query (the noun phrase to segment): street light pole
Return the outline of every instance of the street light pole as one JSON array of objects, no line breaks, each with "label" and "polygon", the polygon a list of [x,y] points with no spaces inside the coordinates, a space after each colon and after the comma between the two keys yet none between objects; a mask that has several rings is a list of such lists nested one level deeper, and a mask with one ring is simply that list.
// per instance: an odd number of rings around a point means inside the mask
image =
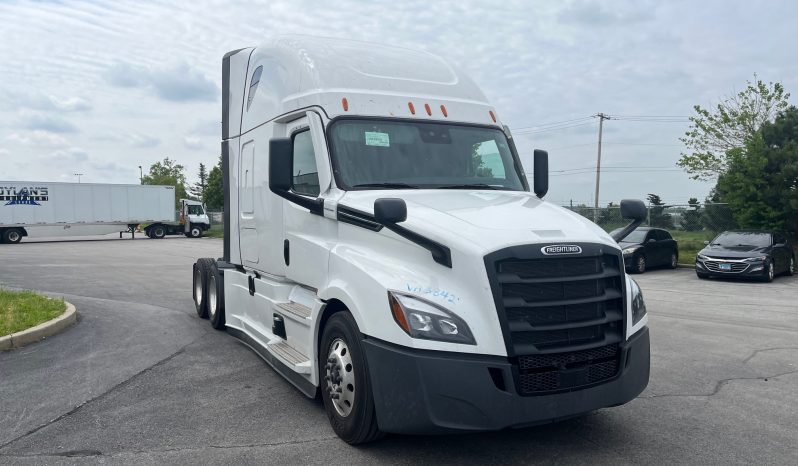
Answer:
[{"label": "street light pole", "polygon": [[140,170],[140,184],[143,184],[143,174],[142,167],[140,164],[138,167]]},{"label": "street light pole", "polygon": [[80,173],[74,173],[73,175],[78,177],[78,183],[82,182],[81,181],[81,176],[84,174]]}]

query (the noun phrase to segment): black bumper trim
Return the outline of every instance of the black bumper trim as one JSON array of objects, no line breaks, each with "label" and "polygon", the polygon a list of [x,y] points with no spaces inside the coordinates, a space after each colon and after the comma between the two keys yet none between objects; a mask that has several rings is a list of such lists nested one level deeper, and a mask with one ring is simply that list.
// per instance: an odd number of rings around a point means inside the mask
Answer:
[{"label": "black bumper trim", "polygon": [[620,374],[610,381],[586,388],[563,393],[533,396],[522,396],[517,393],[513,372],[516,366],[505,357],[470,355],[411,349],[368,338],[363,341],[371,378],[379,428],[385,432],[427,434],[483,431],[542,424],[578,416],[597,409],[624,404],[635,398],[646,388],[649,378],[649,332],[645,327],[621,345],[622,356]]}]

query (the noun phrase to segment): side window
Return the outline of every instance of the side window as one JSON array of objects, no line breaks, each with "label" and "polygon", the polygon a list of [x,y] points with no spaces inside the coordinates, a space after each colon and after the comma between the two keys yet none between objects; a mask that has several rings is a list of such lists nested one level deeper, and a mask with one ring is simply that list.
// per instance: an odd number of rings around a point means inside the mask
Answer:
[{"label": "side window", "polygon": [[646,242],[653,240],[657,240],[659,239],[656,233],[656,230],[652,230],[650,231],[649,231],[646,237]]},{"label": "side window", "polygon": [[774,244],[781,244],[786,243],[786,239],[780,234],[776,234],[774,237]]},{"label": "side window", "polygon": [[312,144],[310,131],[306,130],[294,136],[293,155],[293,191],[297,193],[312,196],[318,196],[320,192],[318,174],[315,157]]},{"label": "side window", "polygon": [[505,169],[501,155],[495,141],[491,139],[474,145],[472,156],[472,160],[474,167],[475,176],[483,178],[506,179]]},{"label": "side window", "polygon": [[248,111],[254,98],[256,94],[257,88],[261,77],[263,66],[258,66],[253,73],[250,83],[249,88],[247,103],[247,111]]},{"label": "side window", "polygon": [[666,231],[663,230],[661,233],[662,239],[667,240],[671,240],[673,239],[670,233]]}]

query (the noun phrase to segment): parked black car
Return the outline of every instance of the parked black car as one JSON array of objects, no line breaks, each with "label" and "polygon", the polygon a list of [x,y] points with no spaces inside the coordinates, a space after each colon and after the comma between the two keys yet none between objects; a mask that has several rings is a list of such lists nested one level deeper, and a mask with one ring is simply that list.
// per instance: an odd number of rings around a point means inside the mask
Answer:
[{"label": "parked black car", "polygon": [[759,279],[768,282],[772,281],[775,276],[782,273],[790,275],[794,274],[795,260],[793,250],[784,234],[772,231],[747,230],[723,231],[697,254],[696,260],[696,273],[699,278],[705,278],[716,276]]},{"label": "parked black car", "polygon": [[636,273],[644,273],[648,267],[665,266],[672,268],[676,268],[678,260],[678,245],[667,230],[648,227],[638,227],[618,244],[622,247],[625,266],[628,271]]}]

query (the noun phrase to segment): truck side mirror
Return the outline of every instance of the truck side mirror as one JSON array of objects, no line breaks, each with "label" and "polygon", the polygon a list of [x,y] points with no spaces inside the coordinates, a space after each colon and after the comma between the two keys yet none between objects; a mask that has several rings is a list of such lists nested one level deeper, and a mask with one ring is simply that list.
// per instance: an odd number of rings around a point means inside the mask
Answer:
[{"label": "truck side mirror", "polygon": [[538,198],[543,198],[548,190],[548,154],[545,150],[534,149],[534,178],[533,182],[534,186],[534,191]]},{"label": "truck side mirror", "polygon": [[617,242],[621,241],[639,226],[647,218],[647,210],[645,205],[641,200],[625,199],[620,202],[620,211],[622,218],[632,220],[632,222],[622,229],[611,235],[613,239]]},{"label": "truck side mirror", "polygon": [[274,193],[290,191],[293,180],[292,166],[293,144],[291,138],[272,138],[269,142],[269,187]]},{"label": "truck side mirror", "polygon": [[638,220],[642,221],[646,219],[647,215],[647,210],[645,204],[641,200],[631,199],[623,199],[620,204],[620,210],[622,218],[632,220]]},{"label": "truck side mirror", "polygon": [[393,224],[405,221],[407,217],[407,209],[405,201],[403,199],[395,198],[379,198],[374,201],[374,214],[375,218],[379,223],[386,224]]}]

